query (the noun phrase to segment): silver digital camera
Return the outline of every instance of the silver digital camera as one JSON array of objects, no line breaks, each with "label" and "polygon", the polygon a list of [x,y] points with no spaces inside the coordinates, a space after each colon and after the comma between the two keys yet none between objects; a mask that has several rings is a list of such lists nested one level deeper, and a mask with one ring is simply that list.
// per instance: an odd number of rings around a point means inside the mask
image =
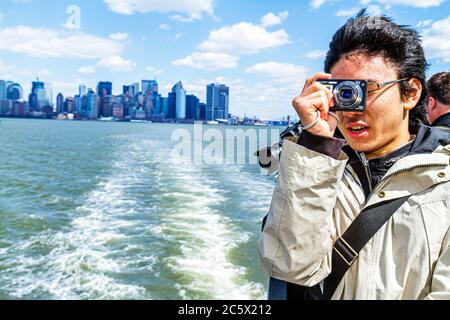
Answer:
[{"label": "silver digital camera", "polygon": [[333,94],[335,105],[331,110],[333,111],[356,112],[364,112],[366,108],[368,89],[368,80],[350,80],[332,79],[327,80],[320,80],[316,81],[327,87]]}]

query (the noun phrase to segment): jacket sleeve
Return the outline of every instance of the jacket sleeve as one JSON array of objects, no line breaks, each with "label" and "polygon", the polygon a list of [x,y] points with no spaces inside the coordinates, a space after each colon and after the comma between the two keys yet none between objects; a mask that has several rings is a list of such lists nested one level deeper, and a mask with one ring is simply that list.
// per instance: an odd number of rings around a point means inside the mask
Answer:
[{"label": "jacket sleeve", "polygon": [[335,206],[341,180],[346,166],[347,158],[343,153],[336,159],[285,139],[279,167],[278,182],[275,189],[265,226],[258,241],[258,247],[261,269],[274,278],[304,286],[311,287],[325,279],[331,271],[331,256],[335,235],[335,230],[332,213]]},{"label": "jacket sleeve", "polygon": [[445,238],[443,244],[440,257],[436,263],[433,273],[431,283],[431,293],[424,300],[450,300],[450,228]]}]

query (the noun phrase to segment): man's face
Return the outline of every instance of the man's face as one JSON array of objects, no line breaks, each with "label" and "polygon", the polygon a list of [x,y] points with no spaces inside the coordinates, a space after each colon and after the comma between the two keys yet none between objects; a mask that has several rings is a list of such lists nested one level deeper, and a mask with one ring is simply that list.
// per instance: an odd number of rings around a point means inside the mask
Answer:
[{"label": "man's face", "polygon": [[[398,84],[392,84],[377,91],[369,94],[365,113],[357,112],[338,112],[339,120],[339,129],[354,150],[360,152],[365,152],[368,158],[375,158],[383,156],[395,150],[402,145],[409,141],[408,116],[403,107],[400,90]],[[392,65],[379,56],[369,57],[363,54],[355,54],[350,56],[341,58],[333,67],[331,71],[333,79],[363,79],[378,83],[382,83],[398,79],[396,72]],[[362,126],[363,130],[359,130]]]}]

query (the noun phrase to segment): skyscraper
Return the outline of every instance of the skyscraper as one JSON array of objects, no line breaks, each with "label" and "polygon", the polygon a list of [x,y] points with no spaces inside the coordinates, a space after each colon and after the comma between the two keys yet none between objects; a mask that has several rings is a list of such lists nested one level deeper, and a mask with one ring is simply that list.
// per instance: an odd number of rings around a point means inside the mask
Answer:
[{"label": "skyscraper", "polygon": [[9,85],[6,89],[6,98],[9,100],[15,101],[20,100],[22,99],[23,93],[22,87],[17,83],[16,83]]},{"label": "skyscraper", "polygon": [[168,117],[169,113],[169,98],[167,97],[162,97],[161,100],[160,104],[161,106],[161,114],[165,116],[166,117]]},{"label": "skyscraper", "polygon": [[142,80],[142,94],[146,95],[144,94],[150,93],[153,97],[153,94],[157,94],[159,89],[158,88],[158,84],[156,80]]},{"label": "skyscraper", "polygon": [[80,85],[79,88],[79,96],[82,97],[86,95],[87,91],[87,89],[85,85]]},{"label": "skyscraper", "polygon": [[38,80],[34,82],[32,82],[32,90],[31,94],[34,97],[30,97],[30,107],[34,110],[38,111],[42,111],[43,107],[49,104],[47,98],[47,94],[45,88],[45,83]]},{"label": "skyscraper", "polygon": [[6,82],[4,80],[0,80],[0,100],[6,99]]},{"label": "skyscraper", "polygon": [[211,84],[207,86],[206,120],[226,119],[230,118],[229,117],[229,87],[222,84]]},{"label": "skyscraper", "polygon": [[138,94],[140,90],[139,83],[135,83],[131,85],[133,87],[134,95],[137,95]]},{"label": "skyscraper", "polygon": [[109,96],[112,95],[112,83],[110,82],[99,82],[97,88],[97,93],[99,97]]},{"label": "skyscraper", "polygon": [[176,105],[176,116],[175,114],[176,119],[185,119],[186,117],[186,92],[183,88],[181,81],[177,83],[176,83],[172,89],[172,93],[175,93]]},{"label": "skyscraper", "polygon": [[197,111],[199,103],[199,99],[194,95],[187,95],[186,98],[186,119],[194,120],[198,120],[197,115]]},{"label": "skyscraper", "polygon": [[167,103],[168,109],[167,118],[171,119],[175,119],[176,117],[176,93],[172,92],[171,91],[168,95],[168,99]]},{"label": "skyscraper", "polygon": [[64,113],[64,97],[62,93],[59,93],[56,98],[57,115],[58,114]]},{"label": "skyscraper", "polygon": [[130,85],[125,85],[124,84],[122,93],[125,95],[129,95],[130,97],[134,97],[135,93],[134,92],[134,86]]},{"label": "skyscraper", "polygon": [[90,119],[97,119],[99,115],[98,112],[98,108],[99,98],[97,94],[91,89],[89,89],[87,94],[86,95],[86,109],[87,117]]}]

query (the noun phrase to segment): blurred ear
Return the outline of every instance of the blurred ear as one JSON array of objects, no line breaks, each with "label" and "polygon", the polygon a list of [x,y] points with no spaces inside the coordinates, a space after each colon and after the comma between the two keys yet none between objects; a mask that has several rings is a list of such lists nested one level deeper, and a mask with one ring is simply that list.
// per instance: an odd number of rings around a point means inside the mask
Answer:
[{"label": "blurred ear", "polygon": [[407,110],[411,110],[416,106],[420,99],[422,92],[422,86],[421,82],[417,79],[413,78],[408,81],[411,90],[403,96],[403,101],[404,109]]},{"label": "blurred ear", "polygon": [[436,99],[433,97],[429,96],[427,102],[427,109],[428,111],[432,111],[436,106]]}]

